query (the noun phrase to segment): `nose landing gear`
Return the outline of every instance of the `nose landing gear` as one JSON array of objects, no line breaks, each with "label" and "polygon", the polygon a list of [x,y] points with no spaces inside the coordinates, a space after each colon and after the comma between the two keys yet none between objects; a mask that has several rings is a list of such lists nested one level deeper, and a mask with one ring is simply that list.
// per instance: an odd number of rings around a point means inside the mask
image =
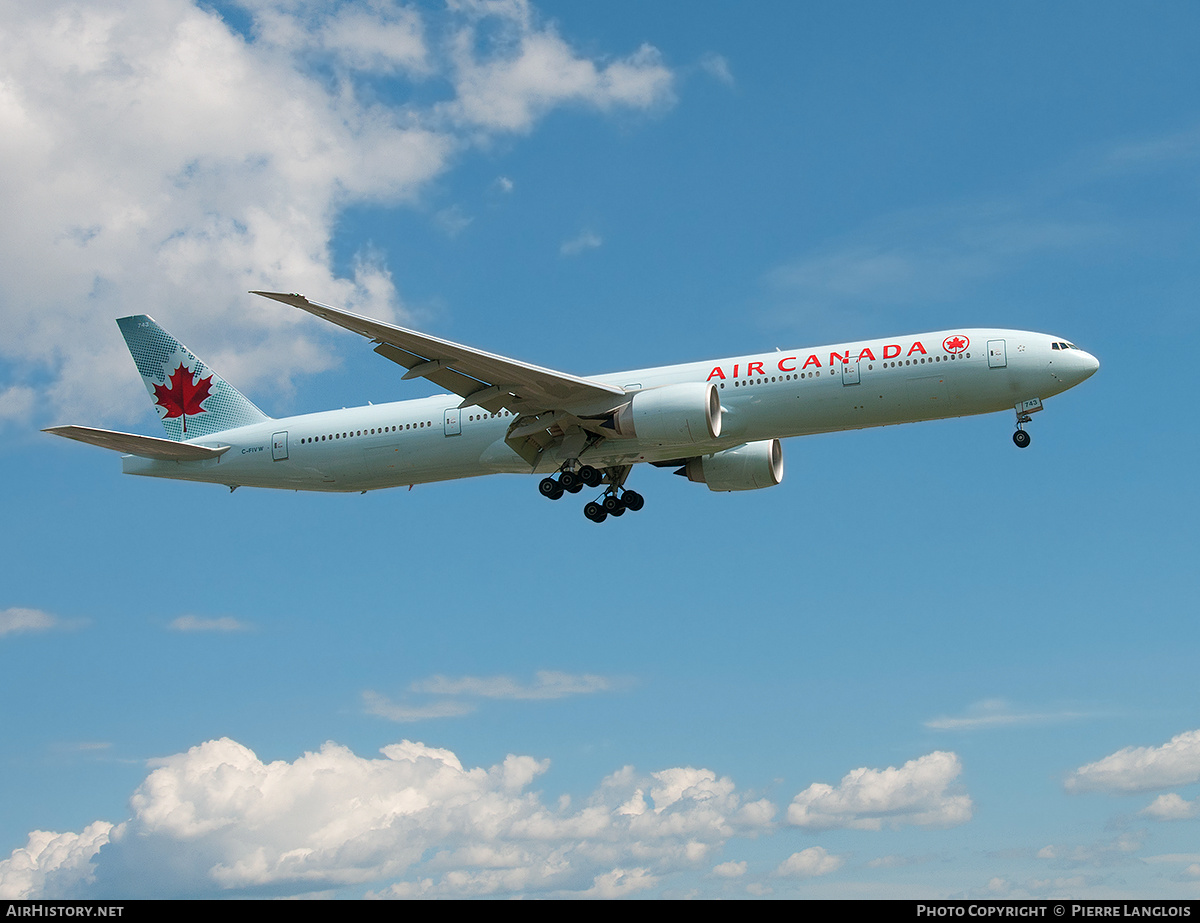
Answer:
[{"label": "nose landing gear", "polygon": [[1043,409],[1041,398],[1032,398],[1015,404],[1016,418],[1016,431],[1013,436],[1014,444],[1019,448],[1027,448],[1031,441],[1031,437],[1023,428],[1024,424],[1031,422],[1031,414]]}]

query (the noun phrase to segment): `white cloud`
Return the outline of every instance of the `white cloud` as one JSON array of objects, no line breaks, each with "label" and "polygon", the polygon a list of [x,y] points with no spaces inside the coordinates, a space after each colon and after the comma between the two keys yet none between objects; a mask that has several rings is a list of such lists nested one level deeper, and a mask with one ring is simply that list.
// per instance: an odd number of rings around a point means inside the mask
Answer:
[{"label": "white cloud", "polygon": [[728,861],[714,866],[712,873],[714,876],[724,878],[735,878],[744,876],[747,870],[748,865],[746,861]]},{"label": "white cloud", "polygon": [[946,827],[965,823],[972,816],[972,801],[967,795],[954,793],[949,789],[961,772],[961,765],[956,753],[938,751],[902,765],[881,770],[862,768],[847,773],[837,788],[823,783],[815,783],[795,797],[788,809],[788,823],[812,829],[850,828],[871,830],[908,825]]},{"label": "white cloud", "polygon": [[477,706],[462,699],[550,700],[614,690],[628,685],[628,681],[590,674],[571,674],[559,671],[538,671],[532,683],[523,683],[506,676],[480,677],[449,677],[438,675],[414,682],[409,686],[410,693],[448,697],[430,702],[395,702],[385,695],[372,691],[363,692],[363,699],[368,713],[399,722],[408,722],[436,718],[455,717],[473,713]]},{"label": "white cloud", "polygon": [[965,731],[1024,725],[1054,723],[1089,717],[1085,713],[1069,710],[1039,712],[1019,709],[1003,699],[991,699],[976,703],[968,709],[968,714],[956,717],[943,716],[923,722],[925,727],[936,730],[961,730]]},{"label": "white cloud", "polygon": [[93,880],[93,860],[99,849],[107,843],[114,828],[110,823],[96,821],[79,834],[32,831],[26,846],[13,851],[9,859],[0,862],[0,899],[18,900],[36,897],[64,896],[84,890]]},{"label": "white cloud", "polygon": [[[513,754],[492,768],[466,768],[452,752],[405,740],[382,749],[382,757],[367,760],[332,742],[291,762],[263,762],[249,749],[225,737],[157,761],[131,799],[132,817],[120,826],[95,823],[81,834],[36,832],[0,866],[0,895],[31,897],[117,893],[133,896],[208,894],[291,895],[347,886],[378,887],[377,896],[471,896],[521,894],[557,896],[622,896],[652,888],[673,871],[703,869],[728,838],[763,831],[771,813],[737,793],[732,782],[704,769],[676,768],[642,777],[629,767],[611,775],[576,809],[564,798],[551,807],[527,787],[548,769],[548,762]],[[646,811],[632,815],[619,811],[638,789],[651,793]]]},{"label": "white cloud", "polygon": [[36,405],[37,393],[33,388],[19,385],[13,385],[0,392],[0,421],[9,421],[21,423],[29,419]]},{"label": "white cloud", "polygon": [[1184,799],[1176,793],[1168,793],[1159,796],[1148,806],[1144,809],[1140,813],[1153,819],[1162,821],[1190,819],[1200,814],[1200,803]]},{"label": "white cloud", "polygon": [[[490,13],[493,29],[485,34],[472,25],[456,34],[452,53],[456,99],[445,110],[455,122],[489,131],[528,132],[537,118],[556,105],[577,104],[602,110],[624,107],[648,109],[674,102],[673,77],[656,48],[644,44],[633,54],[602,66],[581,57],[549,25],[538,29],[531,6],[523,0],[502,4],[460,3],[462,9],[475,14]],[[489,46],[491,53],[483,57],[477,53],[481,45]]]},{"label": "white cloud", "polygon": [[705,72],[727,86],[732,86],[735,82],[727,60],[724,56],[716,53],[707,53],[701,58],[700,65]]},{"label": "white cloud", "polygon": [[896,855],[895,854],[878,857],[867,862],[867,868],[900,868],[912,865],[919,864],[929,861],[929,857],[925,856],[912,856]]},{"label": "white cloud", "polygon": [[[327,332],[288,309],[248,297],[248,288],[302,291],[362,313],[389,318],[402,311],[397,289],[383,260],[362,256],[349,276],[334,270],[331,243],[340,211],[349,204],[397,205],[412,202],[470,146],[505,132],[530,132],[539,117],[558,105],[582,102],[598,110],[644,109],[670,101],[671,73],[648,47],[603,66],[577,52],[525,4],[455,4],[447,11],[423,11],[383,0],[337,4],[260,0],[243,4],[251,17],[250,38],[242,37],[208,7],[189,0],[48,0],[44,3],[7,5],[0,15],[0,191],[6,218],[0,230],[0,318],[5,330],[0,357],[11,365],[0,384],[10,418],[42,414],[98,422],[133,419],[145,411],[137,379],[111,320],[134,311],[151,312],[236,385],[251,393],[267,385],[286,392],[293,374],[320,371],[335,361],[319,344]],[[454,89],[449,99],[410,103],[412,80]],[[479,48],[489,41],[496,47],[483,59]],[[561,87],[555,80],[582,74]]]},{"label": "white cloud", "polygon": [[1200,780],[1200,729],[1181,733],[1160,747],[1127,747],[1097,761],[1080,767],[1067,778],[1065,785],[1069,792],[1105,791],[1115,793],[1141,792],[1189,784]]},{"label": "white cloud", "polygon": [[1076,865],[1103,866],[1122,862],[1141,848],[1144,837],[1142,833],[1126,833],[1104,843],[1069,846],[1048,845],[1039,850],[1036,855],[1038,859],[1053,861],[1061,865]]},{"label": "white cloud", "polygon": [[474,218],[466,213],[460,205],[453,205],[435,212],[434,221],[438,228],[449,237],[454,238],[473,223]]},{"label": "white cloud", "polygon": [[167,626],[172,630],[182,632],[234,632],[247,631],[252,627],[248,624],[231,617],[206,618],[193,615],[185,615],[175,619]]},{"label": "white cloud", "polygon": [[841,868],[845,861],[843,857],[831,855],[822,847],[811,847],[794,853],[775,870],[774,875],[784,877],[810,878],[828,874]]},{"label": "white cloud", "polygon": [[448,700],[420,704],[398,703],[379,693],[369,690],[362,693],[366,712],[395,722],[402,723],[441,718],[458,717],[472,713],[477,709],[475,705],[458,701]]},{"label": "white cloud", "polygon": [[455,678],[439,675],[414,682],[411,687],[414,692],[442,695],[464,695],[490,698],[528,700],[533,699],[556,699],[568,696],[609,691],[623,684],[619,680],[592,674],[571,674],[559,671],[536,671],[534,683],[524,684],[505,676],[485,677],[464,676]]},{"label": "white cloud", "polygon": [[0,637],[11,634],[48,631],[61,626],[61,620],[40,610],[25,608],[14,607],[0,611]]},{"label": "white cloud", "polygon": [[592,887],[581,893],[579,897],[607,899],[626,897],[654,887],[658,884],[658,879],[643,868],[616,869],[595,877]]},{"label": "white cloud", "polygon": [[586,250],[600,247],[604,241],[600,236],[589,230],[584,230],[579,235],[564,242],[560,247],[560,254],[565,255],[576,255]]}]

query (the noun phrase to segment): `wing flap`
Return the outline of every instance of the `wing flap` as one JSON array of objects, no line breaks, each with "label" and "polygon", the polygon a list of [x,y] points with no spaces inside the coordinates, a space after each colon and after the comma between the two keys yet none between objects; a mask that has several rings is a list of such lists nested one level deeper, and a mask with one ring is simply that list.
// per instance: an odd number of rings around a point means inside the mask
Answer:
[{"label": "wing flap", "polygon": [[210,447],[178,442],[167,439],[73,425],[66,425],[47,428],[42,431],[123,453],[161,460],[192,461],[216,458],[228,451],[229,446]]},{"label": "wing flap", "polygon": [[384,323],[310,301],[304,295],[255,291],[259,295],[293,306],[378,342],[376,352],[407,369],[464,398],[464,406],[478,404],[493,413],[503,408],[517,414],[566,409],[579,413],[601,413],[624,400],[624,389],[510,359],[418,332]]}]

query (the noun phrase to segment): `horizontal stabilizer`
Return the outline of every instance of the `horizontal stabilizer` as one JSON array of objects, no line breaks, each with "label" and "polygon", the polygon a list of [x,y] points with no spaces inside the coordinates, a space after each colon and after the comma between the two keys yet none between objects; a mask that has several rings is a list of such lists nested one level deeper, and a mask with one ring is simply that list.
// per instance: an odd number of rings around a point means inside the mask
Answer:
[{"label": "horizontal stabilizer", "polygon": [[152,459],[183,461],[191,461],[215,458],[229,450],[230,446],[210,447],[178,442],[168,439],[119,432],[74,425],[66,425],[48,428],[42,431],[116,451]]}]

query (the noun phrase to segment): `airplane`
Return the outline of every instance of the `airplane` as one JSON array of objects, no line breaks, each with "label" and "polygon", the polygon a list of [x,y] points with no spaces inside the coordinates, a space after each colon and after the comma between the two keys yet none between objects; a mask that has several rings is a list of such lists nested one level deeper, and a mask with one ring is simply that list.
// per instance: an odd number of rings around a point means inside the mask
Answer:
[{"label": "airplane", "polygon": [[586,518],[596,523],[642,509],[645,498],[624,485],[635,464],[668,467],[713,491],[740,491],[777,486],[783,478],[782,438],[1012,410],[1017,415],[1013,443],[1025,449],[1031,441],[1025,426],[1046,400],[1086,380],[1100,368],[1097,359],[1065,338],[1032,332],[1001,329],[961,329],[741,356],[582,378],[522,362],[310,301],[302,295],[259,291],[253,293],[297,308],[370,339],[375,352],[407,369],[401,380],[425,379],[449,392],[424,398],[272,419],[145,314],[117,321],[169,438],[161,438],[66,424],[43,431],[121,452],[124,473],[240,486],[351,493],[500,473],[542,474],[538,491],[552,501],[584,489],[604,489],[583,507]]}]

